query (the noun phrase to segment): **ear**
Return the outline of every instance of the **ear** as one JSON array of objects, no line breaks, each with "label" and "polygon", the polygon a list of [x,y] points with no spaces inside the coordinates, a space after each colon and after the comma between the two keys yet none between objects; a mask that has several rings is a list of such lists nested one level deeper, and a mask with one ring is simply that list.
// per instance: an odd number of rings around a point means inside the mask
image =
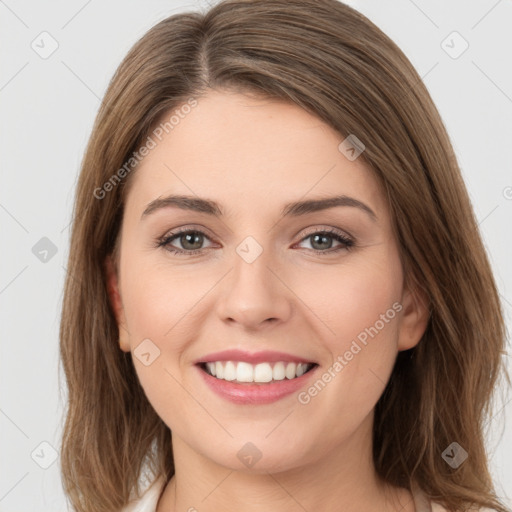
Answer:
[{"label": "ear", "polygon": [[430,315],[428,304],[427,296],[417,285],[416,287],[404,289],[401,304],[403,308],[400,323],[398,335],[398,351],[407,350],[416,346],[420,341],[427,327],[429,321]]},{"label": "ear", "polygon": [[112,255],[108,255],[105,261],[105,268],[107,280],[107,290],[111,306],[114,312],[118,326],[119,332],[119,342],[121,350],[126,352],[130,352],[130,348],[128,332],[126,326],[126,322],[123,305],[122,304],[118,278],[118,273]]}]

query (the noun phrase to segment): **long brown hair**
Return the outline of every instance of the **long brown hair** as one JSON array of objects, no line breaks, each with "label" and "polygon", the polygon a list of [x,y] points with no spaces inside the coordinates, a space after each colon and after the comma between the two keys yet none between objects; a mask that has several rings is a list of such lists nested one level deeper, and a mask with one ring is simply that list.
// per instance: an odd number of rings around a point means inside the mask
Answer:
[{"label": "long brown hair", "polygon": [[[177,14],[160,22],[135,44],[114,74],[100,107],[82,164],[77,190],[60,331],[61,358],[67,382],[68,399],[61,451],[63,486],[75,510],[82,512],[118,511],[133,494],[140,494],[139,475],[145,464],[168,481],[174,473],[170,430],[149,404],[136,376],[130,355],[119,350],[117,322],[109,301],[104,262],[116,247],[128,184],[136,170],[137,152],[162,116],[198,99],[210,89],[230,89],[295,103],[337,130],[342,138],[354,133],[367,147],[361,157],[373,171],[387,196],[407,282],[421,287],[428,299],[431,316],[426,332],[416,348],[399,353],[389,382],[375,409],[373,460],[378,474],[390,484],[409,488],[415,480],[427,495],[454,512],[474,504],[508,512],[495,493],[488,467],[484,436],[500,374],[510,383],[503,361],[506,336],[499,297],[467,193],[446,129],[421,78],[399,48],[379,29],[360,13],[336,0],[226,0],[204,13]],[[443,451],[455,440],[468,454],[467,460],[455,470],[443,460]]]}]

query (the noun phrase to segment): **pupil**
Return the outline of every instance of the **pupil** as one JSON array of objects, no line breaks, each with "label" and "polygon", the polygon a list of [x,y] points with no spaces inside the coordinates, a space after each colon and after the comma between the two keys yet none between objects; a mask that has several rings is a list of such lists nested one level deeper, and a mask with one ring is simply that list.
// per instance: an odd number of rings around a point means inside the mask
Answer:
[{"label": "pupil", "polygon": [[[312,245],[314,246],[315,242],[316,244],[319,238],[320,239],[324,241],[328,240],[329,241],[330,239],[331,238],[325,235],[320,235],[316,234],[318,235],[314,235]],[[330,246],[331,244],[327,242],[327,247],[319,247],[322,248],[330,248]]]},{"label": "pupil", "polygon": [[[192,233],[194,234],[189,234],[183,235],[186,241],[184,245],[183,243],[183,247],[190,249],[195,249],[200,248],[201,244],[201,239],[202,235],[198,233]],[[193,240],[194,238],[199,241],[198,245],[190,247],[191,246],[187,247],[187,245],[191,239]],[[193,241],[191,245],[194,245]]]}]

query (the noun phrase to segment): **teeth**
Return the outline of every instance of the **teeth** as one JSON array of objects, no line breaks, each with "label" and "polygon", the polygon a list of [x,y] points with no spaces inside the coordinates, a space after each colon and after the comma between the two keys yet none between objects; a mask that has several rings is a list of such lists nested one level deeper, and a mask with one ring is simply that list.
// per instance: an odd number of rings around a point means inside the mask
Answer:
[{"label": "teeth", "polygon": [[291,379],[295,377],[296,375],[296,371],[297,365],[296,365],[293,363],[288,363],[286,367],[285,374],[286,378]]},{"label": "teeth", "polygon": [[222,363],[220,362],[216,362],[216,374],[217,378],[222,379],[224,378],[224,367]]},{"label": "teeth", "polygon": [[[235,380],[237,377],[237,371],[236,367],[232,361],[227,361],[224,367],[224,379],[230,381]],[[220,363],[215,363],[218,364]]]},{"label": "teeth", "polygon": [[[238,362],[236,369],[236,379],[240,382],[254,382],[254,369],[252,365],[248,363],[244,362]],[[217,361],[217,366],[219,363]]]},{"label": "teeth", "polygon": [[216,376],[216,363],[212,362],[207,362],[206,365],[208,371],[211,375]]},{"label": "teeth", "polygon": [[273,370],[273,379],[276,380],[283,380],[285,377],[285,368],[284,363],[280,362],[279,362],[274,365]]},{"label": "teeth", "polygon": [[273,377],[273,371],[271,366],[267,363],[259,363],[254,368],[254,375],[253,382],[270,382]]},{"label": "teeth", "polygon": [[308,371],[313,365],[312,363],[303,363],[283,362],[269,363],[265,362],[254,365],[246,362],[222,361],[206,363],[206,367],[207,373],[219,379],[248,383],[252,382],[263,383],[299,377]]}]

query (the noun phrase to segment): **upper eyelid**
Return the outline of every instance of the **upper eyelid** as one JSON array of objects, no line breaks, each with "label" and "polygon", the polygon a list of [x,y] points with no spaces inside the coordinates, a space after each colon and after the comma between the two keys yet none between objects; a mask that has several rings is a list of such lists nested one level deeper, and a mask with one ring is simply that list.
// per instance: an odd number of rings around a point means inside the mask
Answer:
[{"label": "upper eyelid", "polygon": [[199,232],[206,235],[211,239],[215,238],[214,236],[209,234],[211,232],[206,228],[202,227],[194,227],[194,225],[188,226],[183,227],[179,227],[174,229],[169,230],[160,238],[167,238],[187,233],[192,232]]}]

